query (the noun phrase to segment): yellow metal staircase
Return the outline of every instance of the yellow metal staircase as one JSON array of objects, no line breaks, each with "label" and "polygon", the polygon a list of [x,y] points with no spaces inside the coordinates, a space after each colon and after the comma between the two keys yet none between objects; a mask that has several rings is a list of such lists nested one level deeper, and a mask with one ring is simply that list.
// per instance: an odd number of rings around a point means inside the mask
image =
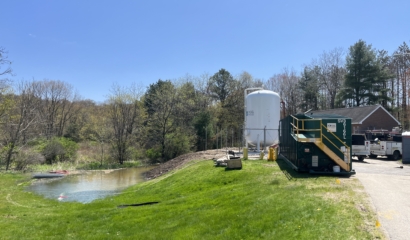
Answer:
[{"label": "yellow metal staircase", "polygon": [[[312,142],[318,147],[332,160],[343,169],[349,172],[350,170],[350,150],[349,146],[334,134],[323,124],[321,120],[315,119],[298,119],[292,115],[293,119],[293,123],[291,123],[293,130],[293,135],[297,141],[302,142]],[[320,129],[305,129],[305,121],[320,121]],[[323,139],[325,139],[339,151],[342,153],[345,159],[341,159],[336,153],[323,143]],[[324,135],[322,131],[325,131],[333,135],[334,139],[344,146],[344,149],[340,149],[334,142]],[[320,135],[312,138],[307,138],[304,134],[300,134],[300,132],[307,132],[305,131],[312,132],[316,132]]]},{"label": "yellow metal staircase", "polygon": [[[314,143],[317,146],[330,158],[342,168],[347,171],[350,171],[350,165],[347,163],[337,155],[322,142],[318,142],[318,141]],[[350,154],[343,153],[346,159],[350,159],[349,156]]]}]

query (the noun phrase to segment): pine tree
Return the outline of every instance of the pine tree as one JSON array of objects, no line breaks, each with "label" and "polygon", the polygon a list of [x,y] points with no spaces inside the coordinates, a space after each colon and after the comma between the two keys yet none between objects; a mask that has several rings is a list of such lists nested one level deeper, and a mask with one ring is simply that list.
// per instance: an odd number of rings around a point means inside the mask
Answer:
[{"label": "pine tree", "polygon": [[386,90],[383,83],[390,77],[382,67],[381,61],[377,58],[375,49],[374,51],[371,46],[366,44],[362,39],[349,48],[349,53],[346,59],[346,65],[347,73],[345,77],[344,88],[340,93],[338,101],[342,102],[346,100],[352,100],[354,106],[369,105],[380,103],[386,98],[386,94],[384,94]]}]

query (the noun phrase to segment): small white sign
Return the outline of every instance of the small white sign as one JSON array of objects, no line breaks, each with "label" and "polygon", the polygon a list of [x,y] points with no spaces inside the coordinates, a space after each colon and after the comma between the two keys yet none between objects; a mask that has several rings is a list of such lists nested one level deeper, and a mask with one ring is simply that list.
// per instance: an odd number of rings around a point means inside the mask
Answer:
[{"label": "small white sign", "polygon": [[327,123],[327,128],[329,132],[336,132],[336,123]]},{"label": "small white sign", "polygon": [[312,156],[312,167],[318,167],[318,156]]}]

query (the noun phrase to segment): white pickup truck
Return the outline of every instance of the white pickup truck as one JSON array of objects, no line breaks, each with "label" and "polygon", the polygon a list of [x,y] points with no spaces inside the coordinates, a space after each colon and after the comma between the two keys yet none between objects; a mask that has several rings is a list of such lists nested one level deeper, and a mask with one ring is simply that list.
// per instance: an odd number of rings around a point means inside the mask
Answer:
[{"label": "white pickup truck", "polygon": [[371,154],[370,149],[371,151],[370,140],[369,142],[366,138],[366,135],[362,134],[352,134],[352,156],[356,156],[357,157],[359,161],[363,161],[365,157],[366,157]]},{"label": "white pickup truck", "polygon": [[396,141],[375,141],[375,143],[372,143],[370,149],[370,157],[373,158],[377,158],[377,156],[387,156],[389,159],[398,160],[401,158],[402,152],[402,142]]}]

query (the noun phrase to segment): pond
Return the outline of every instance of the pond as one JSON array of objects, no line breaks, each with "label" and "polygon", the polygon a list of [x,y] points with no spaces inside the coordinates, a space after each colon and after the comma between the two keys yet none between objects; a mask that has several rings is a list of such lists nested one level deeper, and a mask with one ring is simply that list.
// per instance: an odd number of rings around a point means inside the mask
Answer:
[{"label": "pond", "polygon": [[42,195],[47,198],[56,199],[63,201],[75,201],[83,203],[88,203],[94,200],[104,198],[108,196],[118,194],[123,190],[128,187],[145,181],[143,173],[153,168],[151,167],[141,167],[139,168],[133,168],[104,171],[88,171],[82,174],[78,174],[68,175],[62,178],[54,179],[40,179],[27,188],[27,190]]}]

